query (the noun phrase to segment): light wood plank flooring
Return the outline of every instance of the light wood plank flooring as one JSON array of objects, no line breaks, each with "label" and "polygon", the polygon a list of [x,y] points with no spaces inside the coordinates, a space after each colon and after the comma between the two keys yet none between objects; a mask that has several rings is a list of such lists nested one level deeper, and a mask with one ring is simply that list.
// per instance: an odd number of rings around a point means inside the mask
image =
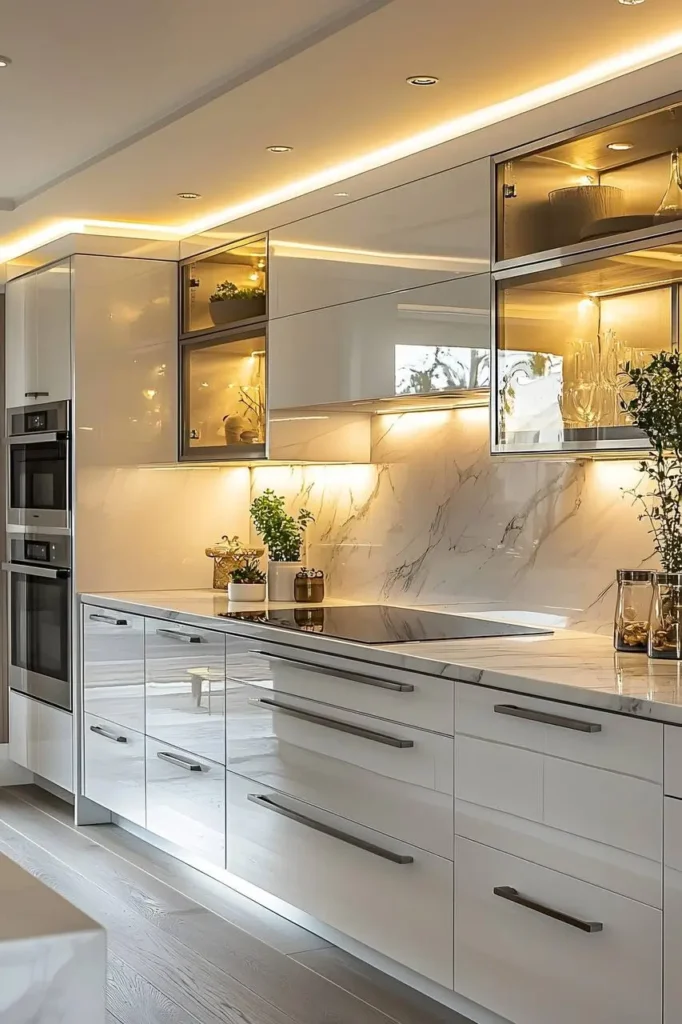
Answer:
[{"label": "light wood plank flooring", "polygon": [[74,828],[71,808],[34,785],[0,789],[0,849],[105,927],[108,935],[108,1024],[469,1024],[464,1018],[351,957],[317,937],[113,825]]}]

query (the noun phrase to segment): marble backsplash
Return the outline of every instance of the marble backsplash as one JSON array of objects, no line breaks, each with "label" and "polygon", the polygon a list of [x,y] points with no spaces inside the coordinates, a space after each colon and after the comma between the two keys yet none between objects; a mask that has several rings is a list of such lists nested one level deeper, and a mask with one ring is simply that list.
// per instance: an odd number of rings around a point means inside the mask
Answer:
[{"label": "marble backsplash", "polygon": [[632,499],[622,492],[638,484],[639,474],[633,462],[509,460],[490,457],[487,409],[464,409],[377,416],[373,420],[373,465],[259,467],[251,473],[252,495],[268,487],[286,496],[292,511],[305,504],[317,518],[309,533],[306,561],[327,571],[329,596],[425,605],[450,605],[541,613],[555,617],[555,624],[608,633],[612,627],[616,568],[656,565],[651,539]]}]

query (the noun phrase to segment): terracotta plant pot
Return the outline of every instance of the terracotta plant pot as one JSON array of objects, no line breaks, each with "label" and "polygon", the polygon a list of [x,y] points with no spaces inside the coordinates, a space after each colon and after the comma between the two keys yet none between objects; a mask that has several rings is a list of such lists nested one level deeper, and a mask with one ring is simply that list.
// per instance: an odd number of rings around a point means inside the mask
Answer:
[{"label": "terracotta plant pot", "polygon": [[256,298],[254,299],[230,299],[209,301],[209,311],[213,324],[217,326],[253,318],[265,316],[265,298]]}]

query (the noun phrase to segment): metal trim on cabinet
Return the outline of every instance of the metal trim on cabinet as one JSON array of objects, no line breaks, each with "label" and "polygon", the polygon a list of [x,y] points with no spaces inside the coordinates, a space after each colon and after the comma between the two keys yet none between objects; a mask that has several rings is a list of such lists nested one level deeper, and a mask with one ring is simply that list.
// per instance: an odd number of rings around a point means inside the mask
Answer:
[{"label": "metal trim on cabinet", "polygon": [[290,664],[298,668],[364,684],[399,692],[415,692],[412,684],[394,682],[382,679],[377,679],[358,673],[351,673],[336,668],[317,665],[296,659],[261,651],[251,650],[249,654],[255,656],[262,657],[272,660]]},{"label": "metal trim on cabinet", "polygon": [[398,748],[405,749],[414,747],[414,741],[400,738],[384,733],[367,729],[329,717],[305,711],[296,707],[266,698],[258,698],[249,702],[253,704],[265,706],[275,711],[324,727],[352,735],[378,743]]},{"label": "metal trim on cabinet", "polygon": [[494,713],[557,727],[585,733],[599,733],[602,729],[601,724],[587,722],[533,709],[523,708],[513,705],[496,704],[493,709]]},{"label": "metal trim on cabinet", "polygon": [[575,928],[586,933],[597,933],[603,931],[603,924],[599,922],[584,921],[571,915],[561,912],[523,896],[515,888],[508,886],[498,886],[493,889],[493,894],[503,899]]}]

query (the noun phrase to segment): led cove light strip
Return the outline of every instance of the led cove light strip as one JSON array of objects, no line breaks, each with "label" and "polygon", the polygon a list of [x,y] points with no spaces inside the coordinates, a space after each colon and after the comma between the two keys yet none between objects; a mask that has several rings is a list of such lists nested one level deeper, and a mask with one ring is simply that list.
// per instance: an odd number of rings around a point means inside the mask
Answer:
[{"label": "led cove light strip", "polygon": [[69,234],[100,228],[105,233],[118,236],[139,231],[144,235],[153,232],[179,238],[204,232],[223,224],[313,192],[457,138],[678,54],[682,53],[682,32],[677,32],[593,64],[573,74],[506,100],[453,119],[397,142],[320,171],[244,202],[225,207],[211,214],[175,227],[130,224],[126,222],[87,220],[66,220],[0,248],[0,262],[5,262],[46,243]]}]

